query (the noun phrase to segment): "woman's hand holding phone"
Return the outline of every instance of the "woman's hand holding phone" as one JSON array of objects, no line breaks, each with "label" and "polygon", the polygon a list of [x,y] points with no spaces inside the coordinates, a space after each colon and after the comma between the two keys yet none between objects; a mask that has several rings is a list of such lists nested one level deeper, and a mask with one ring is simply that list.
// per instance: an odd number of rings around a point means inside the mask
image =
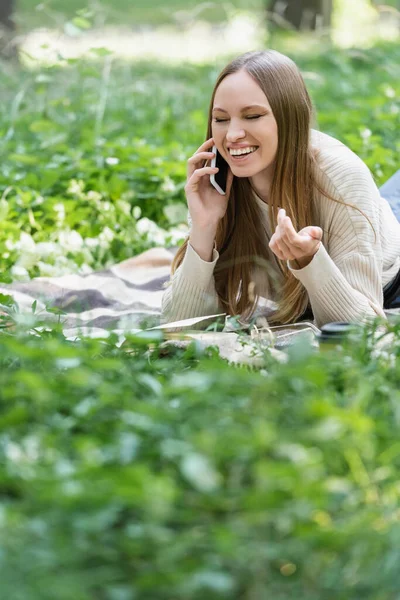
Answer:
[{"label": "woman's hand holding phone", "polygon": [[231,188],[233,180],[233,172],[228,168],[227,187],[225,196],[221,194],[210,184],[210,176],[218,172],[218,168],[213,168],[210,166],[202,166],[205,160],[208,161],[213,158],[214,153],[210,151],[215,143],[212,137],[200,146],[193,156],[187,160],[187,182],[185,188],[185,192],[192,221],[192,231],[214,231],[214,237],[218,223],[226,213]]}]

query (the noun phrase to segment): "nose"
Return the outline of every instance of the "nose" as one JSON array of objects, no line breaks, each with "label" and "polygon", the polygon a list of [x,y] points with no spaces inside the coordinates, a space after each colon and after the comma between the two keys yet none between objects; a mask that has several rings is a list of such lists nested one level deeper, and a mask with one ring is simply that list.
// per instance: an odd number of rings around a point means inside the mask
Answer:
[{"label": "nose", "polygon": [[236,124],[235,126],[234,120],[231,120],[228,130],[226,134],[226,138],[228,142],[233,143],[237,140],[242,138],[245,137],[245,131],[237,126]]}]

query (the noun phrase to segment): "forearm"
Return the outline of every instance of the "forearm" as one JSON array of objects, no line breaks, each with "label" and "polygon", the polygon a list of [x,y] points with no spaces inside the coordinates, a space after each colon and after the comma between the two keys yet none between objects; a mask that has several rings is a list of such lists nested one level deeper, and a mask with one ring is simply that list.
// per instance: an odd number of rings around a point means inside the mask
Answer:
[{"label": "forearm", "polygon": [[[164,294],[162,301],[162,322],[166,323],[191,318],[221,313],[215,287],[213,274],[214,268],[219,256],[216,250],[211,249],[211,261],[204,261],[189,243],[183,262],[174,274]],[[200,328],[205,328],[209,323],[204,321]]]},{"label": "forearm", "polygon": [[378,273],[373,256],[364,256],[357,253],[351,253],[346,260],[341,261],[339,268],[329,256],[322,244],[313,259],[305,268],[298,270],[291,269],[294,276],[301,281],[307,291],[316,321],[319,326],[329,321],[360,321],[366,317],[385,316],[382,306],[383,302],[381,280]]}]

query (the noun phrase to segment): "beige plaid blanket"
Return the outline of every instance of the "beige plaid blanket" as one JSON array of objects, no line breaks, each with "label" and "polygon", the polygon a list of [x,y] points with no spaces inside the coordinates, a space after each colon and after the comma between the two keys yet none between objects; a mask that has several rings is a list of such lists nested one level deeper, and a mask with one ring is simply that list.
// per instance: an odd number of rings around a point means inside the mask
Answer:
[{"label": "beige plaid blanket", "polygon": [[[125,332],[156,328],[164,329],[167,338],[175,344],[185,335],[187,343],[196,338],[203,345],[217,345],[222,355],[235,362],[257,362],[255,351],[266,347],[277,348],[293,343],[299,333],[304,334],[304,328],[313,336],[318,330],[311,322],[277,328],[266,327],[262,317],[268,315],[268,307],[262,305],[258,311],[258,325],[247,331],[247,338],[240,334],[227,320],[223,332],[192,332],[193,319],[180,323],[182,334],[168,334],[168,325],[160,326],[161,302],[164,291],[164,283],[169,280],[171,264],[176,250],[157,247],[103,270],[84,275],[72,274],[56,277],[41,277],[22,283],[0,284],[0,294],[11,296],[18,305],[20,313],[32,313],[32,307],[35,302],[35,315],[42,321],[51,323],[60,320],[66,337],[72,339],[82,336],[101,337],[117,331],[122,337]],[[249,346],[246,350],[246,338]]]}]

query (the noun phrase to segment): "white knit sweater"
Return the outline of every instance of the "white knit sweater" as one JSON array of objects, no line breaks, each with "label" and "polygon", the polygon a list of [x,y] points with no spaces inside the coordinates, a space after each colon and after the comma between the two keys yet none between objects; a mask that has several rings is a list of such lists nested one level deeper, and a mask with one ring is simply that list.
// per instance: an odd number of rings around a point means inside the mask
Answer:
[{"label": "white knit sweater", "polygon": [[[383,309],[383,287],[395,277],[400,268],[400,225],[386,200],[381,197],[368,168],[349,148],[328,135],[311,130],[311,145],[318,150],[316,180],[327,194],[359,208],[363,214],[351,207],[333,201],[318,193],[315,199],[316,222],[309,224],[320,226],[324,232],[321,247],[306,268],[298,270],[290,269],[294,275],[306,288],[317,326],[334,321],[359,321],[367,317],[385,316]],[[162,298],[162,322],[171,322],[183,319],[215,314],[221,312],[214,284],[213,272],[220,255],[214,248],[212,262],[203,261],[189,244],[184,260],[171,279]],[[269,234],[268,206],[259,197],[255,196],[265,218],[264,227]],[[206,327],[209,323],[203,321],[200,327]]]}]

